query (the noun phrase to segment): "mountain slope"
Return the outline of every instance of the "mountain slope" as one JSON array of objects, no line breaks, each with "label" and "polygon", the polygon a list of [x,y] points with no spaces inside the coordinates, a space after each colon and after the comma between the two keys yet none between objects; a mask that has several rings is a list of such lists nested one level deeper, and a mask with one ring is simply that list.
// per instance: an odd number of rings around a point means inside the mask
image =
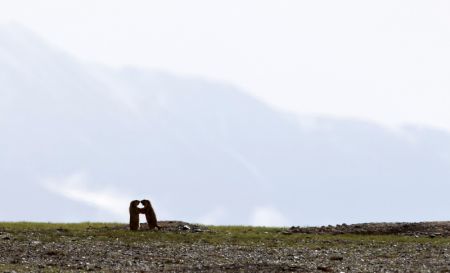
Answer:
[{"label": "mountain slope", "polygon": [[445,132],[424,128],[411,127],[393,131],[368,122],[322,118],[296,118],[273,109],[230,85],[135,68],[112,69],[79,63],[71,57],[47,45],[29,31],[16,26],[8,26],[0,29],[0,147],[0,179],[4,185],[0,206],[11,208],[0,212],[0,219],[9,220],[25,219],[47,221],[114,220],[127,221],[127,202],[132,199],[151,198],[160,217],[226,224],[308,224],[392,220],[429,220],[442,219],[450,207],[444,196],[450,176],[449,166],[450,136]]}]

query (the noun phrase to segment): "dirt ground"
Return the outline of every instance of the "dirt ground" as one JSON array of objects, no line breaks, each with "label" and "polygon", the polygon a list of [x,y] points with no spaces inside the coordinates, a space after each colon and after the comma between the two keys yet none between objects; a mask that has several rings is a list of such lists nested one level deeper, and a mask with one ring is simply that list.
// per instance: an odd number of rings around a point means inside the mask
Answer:
[{"label": "dirt ground", "polygon": [[210,272],[450,272],[450,222],[408,223],[382,223],[320,227],[264,228],[256,227],[219,227],[196,225],[175,221],[159,222],[163,229],[159,231],[147,231],[143,225],[143,230],[131,233],[124,224],[71,224],[0,223],[0,272]]}]

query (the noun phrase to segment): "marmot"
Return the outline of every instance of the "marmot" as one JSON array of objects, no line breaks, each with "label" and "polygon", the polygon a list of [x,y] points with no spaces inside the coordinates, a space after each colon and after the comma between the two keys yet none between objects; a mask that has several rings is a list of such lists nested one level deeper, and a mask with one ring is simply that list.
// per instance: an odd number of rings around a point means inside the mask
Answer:
[{"label": "marmot", "polygon": [[129,222],[130,227],[130,230],[138,230],[139,228],[140,223],[139,222],[139,216],[142,209],[138,208],[138,206],[140,203],[140,201],[138,200],[132,200],[129,207],[130,219],[130,224]]},{"label": "marmot", "polygon": [[145,208],[140,209],[140,212],[145,214],[149,230],[150,229],[154,229],[155,227],[159,229],[161,229],[160,228],[157,223],[157,220],[156,215],[150,201],[145,199],[143,200],[141,200],[141,202],[144,207]]}]

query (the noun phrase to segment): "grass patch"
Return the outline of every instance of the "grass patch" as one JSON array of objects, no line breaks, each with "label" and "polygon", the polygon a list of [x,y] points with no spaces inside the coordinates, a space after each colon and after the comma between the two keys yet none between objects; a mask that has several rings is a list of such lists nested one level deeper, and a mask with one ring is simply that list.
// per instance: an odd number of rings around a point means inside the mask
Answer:
[{"label": "grass patch", "polygon": [[123,228],[126,224],[110,223],[76,223],[72,224],[52,223],[38,223],[22,222],[10,223],[2,222],[0,226],[0,232],[11,234],[17,240],[29,240],[31,234],[35,240],[49,242],[86,240],[99,241],[107,241],[130,244],[139,244],[148,242],[194,244],[201,243],[215,245],[230,245],[280,247],[308,247],[317,249],[334,247],[339,248],[354,244],[366,244],[370,245],[419,243],[424,244],[450,244],[450,237],[438,237],[434,238],[390,235],[335,235],[295,234],[285,235],[282,228],[239,226],[208,226],[208,231],[196,233],[186,232],[152,231],[142,231],[132,232]]}]

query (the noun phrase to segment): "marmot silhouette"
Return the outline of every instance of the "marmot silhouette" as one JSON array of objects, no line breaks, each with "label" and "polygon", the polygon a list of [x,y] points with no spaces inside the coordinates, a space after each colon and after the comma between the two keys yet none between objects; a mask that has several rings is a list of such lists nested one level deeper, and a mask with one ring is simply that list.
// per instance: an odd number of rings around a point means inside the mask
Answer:
[{"label": "marmot silhouette", "polygon": [[129,226],[130,224],[130,230],[138,230],[139,228],[139,217],[141,209],[137,207],[140,203],[140,201],[138,200],[132,200],[129,207],[130,221]]},{"label": "marmot silhouette", "polygon": [[161,229],[160,228],[157,223],[157,220],[156,215],[150,201],[145,199],[143,200],[141,200],[141,202],[144,207],[145,208],[140,209],[140,212],[145,214],[149,230],[150,229],[154,229],[155,227],[159,229]]}]

